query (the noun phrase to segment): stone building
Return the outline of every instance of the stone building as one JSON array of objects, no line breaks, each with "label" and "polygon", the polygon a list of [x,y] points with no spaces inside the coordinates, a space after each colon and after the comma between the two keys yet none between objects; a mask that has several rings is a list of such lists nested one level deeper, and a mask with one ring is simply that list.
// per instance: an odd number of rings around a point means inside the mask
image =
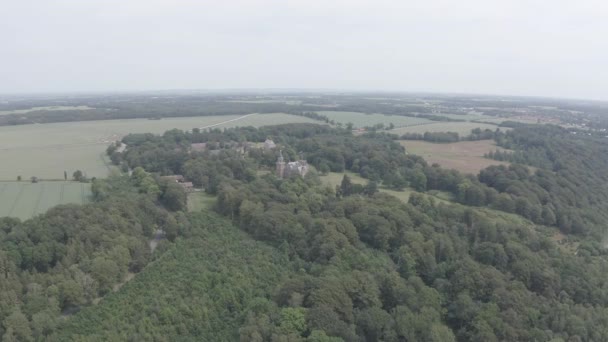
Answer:
[{"label": "stone building", "polygon": [[276,173],[279,178],[286,178],[297,175],[304,176],[306,175],[309,169],[308,165],[306,160],[300,160],[292,162],[285,162],[281,150],[279,156],[276,163]]},{"label": "stone building", "polygon": [[272,140],[268,138],[268,139],[265,140],[264,145],[264,149],[269,150],[275,149],[276,147],[276,145],[273,140]]}]

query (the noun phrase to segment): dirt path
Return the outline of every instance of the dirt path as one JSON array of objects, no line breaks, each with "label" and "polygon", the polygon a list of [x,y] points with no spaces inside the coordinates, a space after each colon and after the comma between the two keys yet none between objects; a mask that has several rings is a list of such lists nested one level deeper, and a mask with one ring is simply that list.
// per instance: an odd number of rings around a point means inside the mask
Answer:
[{"label": "dirt path", "polygon": [[158,228],[155,232],[154,238],[149,241],[149,244],[151,251],[152,254],[157,247],[160,240],[164,238],[163,231],[159,229]]}]

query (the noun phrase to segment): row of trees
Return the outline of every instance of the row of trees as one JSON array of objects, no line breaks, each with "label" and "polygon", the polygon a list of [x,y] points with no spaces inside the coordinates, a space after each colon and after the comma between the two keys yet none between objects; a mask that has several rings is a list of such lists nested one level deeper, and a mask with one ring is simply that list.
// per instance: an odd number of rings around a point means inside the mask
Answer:
[{"label": "row of trees", "polygon": [[457,132],[436,132],[414,133],[407,133],[400,136],[400,139],[409,140],[422,140],[435,143],[451,143],[461,141],[472,141],[494,139],[502,139],[504,133],[498,128],[495,130],[474,128],[468,136],[460,137]]}]

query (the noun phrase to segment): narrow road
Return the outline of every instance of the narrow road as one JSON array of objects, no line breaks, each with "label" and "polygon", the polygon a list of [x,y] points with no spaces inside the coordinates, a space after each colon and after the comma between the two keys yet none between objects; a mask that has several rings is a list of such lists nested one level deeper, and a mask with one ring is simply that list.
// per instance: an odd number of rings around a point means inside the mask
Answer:
[{"label": "narrow road", "polygon": [[200,130],[220,125],[227,123],[236,121],[254,115],[258,114],[256,113],[251,113],[253,114],[248,114],[234,119],[228,120],[218,123],[201,127],[199,127]]}]

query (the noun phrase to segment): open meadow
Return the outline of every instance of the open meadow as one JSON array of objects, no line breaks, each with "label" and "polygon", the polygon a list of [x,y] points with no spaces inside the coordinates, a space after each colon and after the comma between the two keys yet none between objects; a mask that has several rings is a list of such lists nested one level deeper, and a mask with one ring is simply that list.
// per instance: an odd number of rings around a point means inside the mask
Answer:
[{"label": "open meadow", "polygon": [[44,212],[55,205],[71,203],[78,204],[86,203],[90,200],[91,192],[90,184],[84,183],[59,181],[51,182],[44,182],[32,183],[28,181],[20,182],[0,182],[0,217],[6,216],[17,217],[23,220]]},{"label": "open meadow", "polygon": [[160,120],[134,119],[73,122],[9,126],[0,127],[0,180],[16,180],[18,175],[28,180],[32,175],[44,179],[62,179],[65,170],[70,177],[75,170],[81,170],[89,177],[105,177],[112,167],[105,155],[105,150],[109,144],[130,133],[144,133],[149,132],[159,134],[174,128],[189,130],[196,127],[203,128],[222,128],[238,126],[260,126],[276,124],[304,122],[320,123],[308,118],[280,113],[272,114],[236,115],[177,118],[167,118]]},{"label": "open meadow", "polygon": [[442,168],[455,169],[464,173],[469,173],[476,174],[481,170],[491,165],[508,165],[508,163],[485,158],[483,156],[490,151],[503,150],[495,145],[494,140],[466,141],[451,143],[433,143],[424,141],[407,140],[399,142],[405,147],[407,153],[417,155],[423,157],[429,164],[438,163]]},{"label": "open meadow", "polygon": [[354,128],[361,128],[367,126],[372,126],[381,123],[387,126],[391,123],[398,127],[423,124],[424,123],[432,123],[433,121],[423,118],[412,117],[396,115],[372,114],[368,114],[357,112],[326,111],[319,111],[318,114],[326,116],[331,120],[342,123],[342,124],[353,123]]}]

